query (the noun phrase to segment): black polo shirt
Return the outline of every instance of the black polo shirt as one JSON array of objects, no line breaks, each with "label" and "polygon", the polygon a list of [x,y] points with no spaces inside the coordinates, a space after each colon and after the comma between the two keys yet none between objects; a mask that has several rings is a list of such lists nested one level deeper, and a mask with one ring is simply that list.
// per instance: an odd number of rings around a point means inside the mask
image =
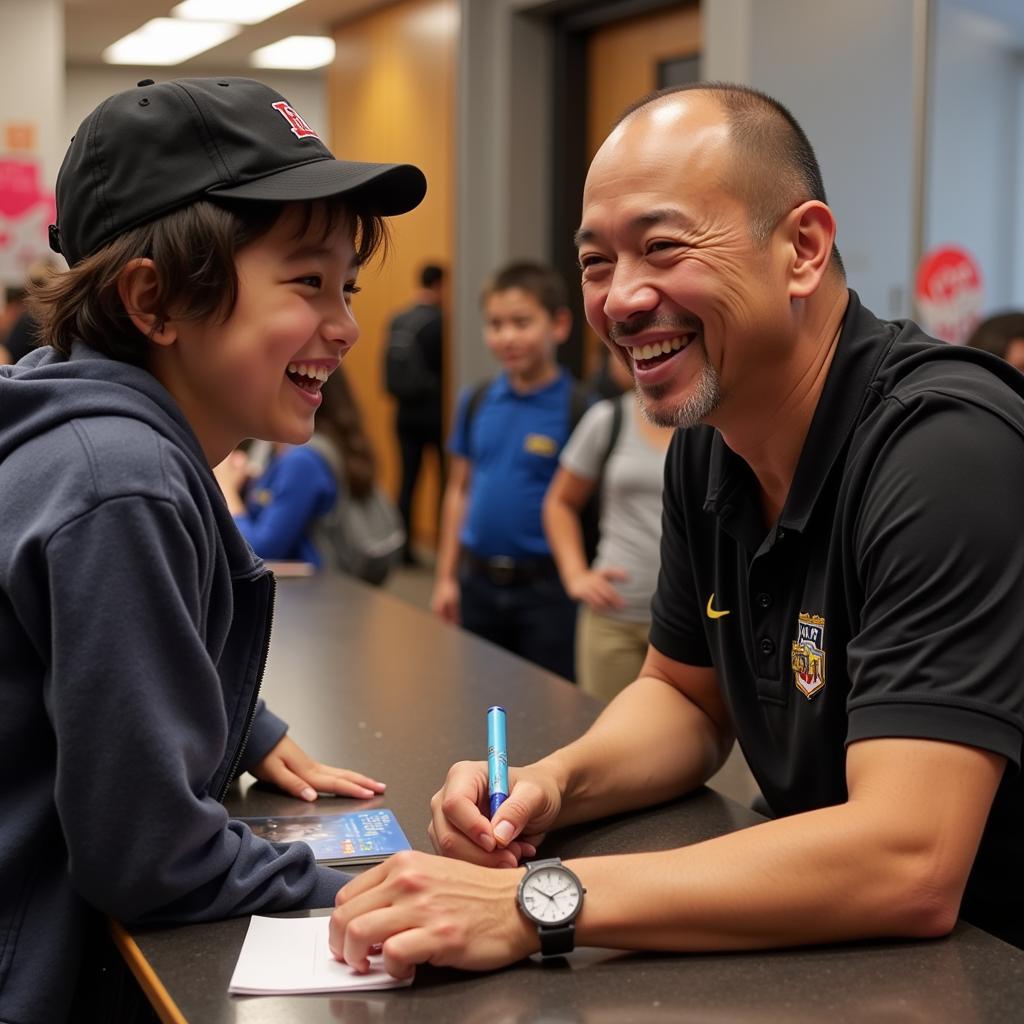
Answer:
[{"label": "black polo shirt", "polygon": [[1010,762],[988,822],[962,908],[964,917],[1024,946],[1024,790],[1020,770],[1024,721],[1024,376],[988,354],[935,342],[911,322],[880,322],[851,294],[840,340],[779,521],[765,528],[754,474],[709,426],[677,432],[666,461],[661,569],[652,611],[651,644],[666,656],[690,665],[714,665],[744,754],[774,814],[784,816],[846,801],[845,746],[852,741],[882,737],[928,738],[976,746],[1002,755]]}]

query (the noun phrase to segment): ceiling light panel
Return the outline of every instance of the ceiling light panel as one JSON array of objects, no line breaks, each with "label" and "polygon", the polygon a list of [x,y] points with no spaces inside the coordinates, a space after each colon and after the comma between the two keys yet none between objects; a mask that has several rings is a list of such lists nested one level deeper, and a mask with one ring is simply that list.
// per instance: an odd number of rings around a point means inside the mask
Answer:
[{"label": "ceiling light panel", "polygon": [[325,66],[333,61],[335,53],[335,44],[333,38],[320,36],[291,36],[252,52],[249,60],[252,67],[297,70],[311,69]]},{"label": "ceiling light panel", "polygon": [[281,12],[297,5],[304,0],[185,0],[172,9],[171,14],[178,18],[197,21],[208,21],[231,22],[247,25],[257,24]]},{"label": "ceiling light panel", "polygon": [[216,46],[238,34],[240,30],[239,25],[214,22],[191,22],[173,18],[155,18],[103,50],[102,58],[106,63],[136,65],[175,65]]}]

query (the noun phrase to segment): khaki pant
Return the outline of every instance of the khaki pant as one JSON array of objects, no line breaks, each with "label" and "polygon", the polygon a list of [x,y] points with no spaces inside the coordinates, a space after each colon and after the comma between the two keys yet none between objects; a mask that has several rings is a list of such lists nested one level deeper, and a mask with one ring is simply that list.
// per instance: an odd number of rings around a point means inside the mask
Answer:
[{"label": "khaki pant", "polygon": [[608,702],[637,677],[647,651],[649,623],[624,622],[598,613],[581,603],[578,612],[576,634],[576,657],[577,681],[584,692]]}]

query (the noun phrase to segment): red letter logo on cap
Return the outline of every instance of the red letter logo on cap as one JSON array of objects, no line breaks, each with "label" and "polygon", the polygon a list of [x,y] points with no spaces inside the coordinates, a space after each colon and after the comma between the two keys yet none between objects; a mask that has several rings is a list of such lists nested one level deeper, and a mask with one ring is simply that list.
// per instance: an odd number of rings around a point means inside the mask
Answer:
[{"label": "red letter logo on cap", "polygon": [[287,102],[282,101],[272,104],[273,108],[279,112],[287,121],[293,134],[299,139],[309,137],[320,139],[318,135]]}]

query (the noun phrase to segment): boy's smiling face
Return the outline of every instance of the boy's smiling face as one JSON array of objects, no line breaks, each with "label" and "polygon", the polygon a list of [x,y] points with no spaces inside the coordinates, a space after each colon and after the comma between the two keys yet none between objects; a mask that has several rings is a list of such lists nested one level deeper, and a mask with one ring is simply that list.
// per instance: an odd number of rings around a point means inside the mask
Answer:
[{"label": "boy's smiling face", "polygon": [[517,286],[488,294],[484,302],[484,332],[486,344],[514,384],[529,387],[543,382],[555,369],[555,348],[567,338],[571,321],[567,309],[552,315],[533,294]]},{"label": "boy's smiling face", "polygon": [[210,463],[215,465],[242,440],[249,437],[296,444],[306,443],[314,430],[314,415],[321,401],[320,387],[360,335],[350,307],[358,269],[351,222],[343,218],[327,232],[324,210],[318,207],[307,230],[303,230],[303,209],[297,206],[287,210],[269,232],[237,253],[238,298],[227,320],[173,321],[173,342],[154,344],[151,370],[175,398],[198,437]]}]

